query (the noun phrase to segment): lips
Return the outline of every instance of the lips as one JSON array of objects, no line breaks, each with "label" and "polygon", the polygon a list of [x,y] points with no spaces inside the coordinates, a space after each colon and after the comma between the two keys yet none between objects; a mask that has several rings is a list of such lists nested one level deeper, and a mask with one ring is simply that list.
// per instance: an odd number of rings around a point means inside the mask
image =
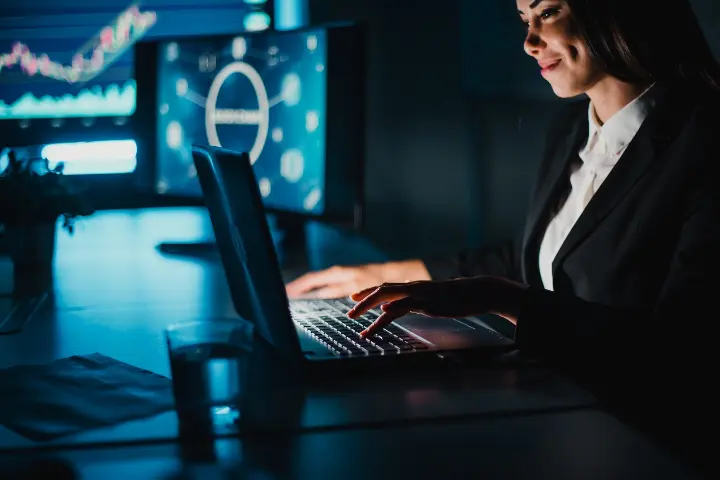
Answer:
[{"label": "lips", "polygon": [[562,59],[556,59],[552,60],[546,60],[540,61],[538,62],[540,67],[541,67],[541,73],[546,73],[552,70],[558,66],[561,60]]}]

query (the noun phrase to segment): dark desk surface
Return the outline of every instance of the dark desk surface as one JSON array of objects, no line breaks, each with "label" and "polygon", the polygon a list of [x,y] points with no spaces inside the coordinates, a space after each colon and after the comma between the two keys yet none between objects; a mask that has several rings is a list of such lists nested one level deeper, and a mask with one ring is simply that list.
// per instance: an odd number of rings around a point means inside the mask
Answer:
[{"label": "dark desk surface", "polygon": [[[508,476],[595,478],[655,478],[681,471],[677,465],[639,436],[596,408],[594,397],[562,377],[539,367],[502,366],[467,367],[441,375],[419,372],[395,373],[349,381],[334,377],[325,384],[302,387],[295,426],[307,433],[288,435],[293,446],[287,453],[293,476],[363,477],[378,461],[393,473],[411,472],[444,466],[445,471],[507,472]],[[0,369],[19,364],[42,363],[72,355],[97,352],[169,377],[169,367],[162,331],[168,324],[201,318],[234,316],[223,272],[216,262],[164,256],[154,249],[159,242],[205,240],[210,235],[205,213],[187,208],[162,211],[104,212],[80,223],[73,239],[61,231],[58,238],[54,294],[48,304],[19,334],[0,337]],[[0,426],[0,453],[16,455],[58,450],[90,478],[112,478],[101,472],[135,471],[133,478],[156,478],[153,472],[169,473],[182,459],[177,446],[177,422],[173,411],[147,419],[90,431],[38,445]],[[231,451],[239,447],[237,438],[220,441]],[[283,404],[280,394],[268,396],[268,405]],[[114,444],[124,447],[109,453],[97,448]],[[373,451],[384,452],[375,461],[370,457]],[[662,478],[682,478],[679,474]]]},{"label": "dark desk surface", "polygon": [[[176,443],[112,449],[75,450],[59,452],[54,457],[72,463],[81,478],[110,480],[117,479],[223,478],[300,479],[433,478],[513,479],[517,478],[591,480],[685,479],[693,477],[671,458],[662,455],[644,439],[606,415],[595,411],[574,412],[446,422],[375,429],[365,428],[325,432],[312,432],[299,435],[220,440],[199,449]],[[225,477],[208,474],[222,469],[245,474]]]}]

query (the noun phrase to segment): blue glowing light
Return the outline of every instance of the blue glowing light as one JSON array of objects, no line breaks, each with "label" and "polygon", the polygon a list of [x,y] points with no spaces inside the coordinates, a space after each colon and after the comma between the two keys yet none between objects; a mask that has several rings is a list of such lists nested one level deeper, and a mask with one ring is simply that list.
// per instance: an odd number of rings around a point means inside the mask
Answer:
[{"label": "blue glowing light", "polygon": [[281,86],[282,96],[284,101],[287,106],[295,106],[301,101],[301,83],[299,75],[295,73],[289,73],[283,78]]},{"label": "blue glowing light", "polygon": [[64,163],[63,174],[71,175],[131,173],[137,168],[137,143],[133,140],[113,140],[107,141],[51,144],[44,146],[41,152],[41,156],[48,161],[49,168],[54,169],[60,162]]},{"label": "blue glowing light", "polygon": [[265,30],[269,28],[271,23],[270,16],[264,12],[257,12],[252,12],[246,15],[243,21],[244,26],[246,31],[252,32]]},{"label": "blue glowing light", "polygon": [[136,86],[134,80],[128,80],[122,87],[115,84],[110,85],[104,90],[98,86],[87,89],[80,90],[76,95],[68,94],[58,97],[44,96],[37,98],[31,93],[26,93],[10,106],[0,100],[0,118],[58,118],[100,116],[128,116],[134,113],[136,105]]},{"label": "blue glowing light", "polygon": [[277,30],[290,30],[305,26],[308,22],[308,0],[275,0],[275,16],[274,25]]}]

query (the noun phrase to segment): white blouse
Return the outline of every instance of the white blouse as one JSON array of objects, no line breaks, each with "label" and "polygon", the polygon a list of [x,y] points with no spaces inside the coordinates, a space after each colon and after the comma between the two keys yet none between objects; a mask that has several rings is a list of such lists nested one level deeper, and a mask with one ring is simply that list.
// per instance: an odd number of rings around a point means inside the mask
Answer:
[{"label": "white blouse", "polygon": [[579,153],[581,161],[573,164],[570,170],[571,191],[565,202],[549,223],[539,249],[539,268],[544,288],[553,291],[552,263],[572,228],[592,198],[609,174],[637,132],[650,111],[654,107],[656,94],[649,94],[655,85],[653,84],[640,95],[613,115],[604,125],[600,126],[591,102],[588,111],[589,133],[587,142]]}]

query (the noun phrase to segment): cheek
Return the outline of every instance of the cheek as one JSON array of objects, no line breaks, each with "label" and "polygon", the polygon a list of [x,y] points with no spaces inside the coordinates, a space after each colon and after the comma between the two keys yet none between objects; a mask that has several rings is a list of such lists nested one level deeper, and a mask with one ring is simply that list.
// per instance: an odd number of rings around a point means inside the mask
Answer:
[{"label": "cheek", "polygon": [[589,50],[583,43],[579,42],[573,45],[572,49],[574,52],[574,60],[579,72],[589,81],[591,80],[600,74],[600,69],[596,63],[592,58]]}]

